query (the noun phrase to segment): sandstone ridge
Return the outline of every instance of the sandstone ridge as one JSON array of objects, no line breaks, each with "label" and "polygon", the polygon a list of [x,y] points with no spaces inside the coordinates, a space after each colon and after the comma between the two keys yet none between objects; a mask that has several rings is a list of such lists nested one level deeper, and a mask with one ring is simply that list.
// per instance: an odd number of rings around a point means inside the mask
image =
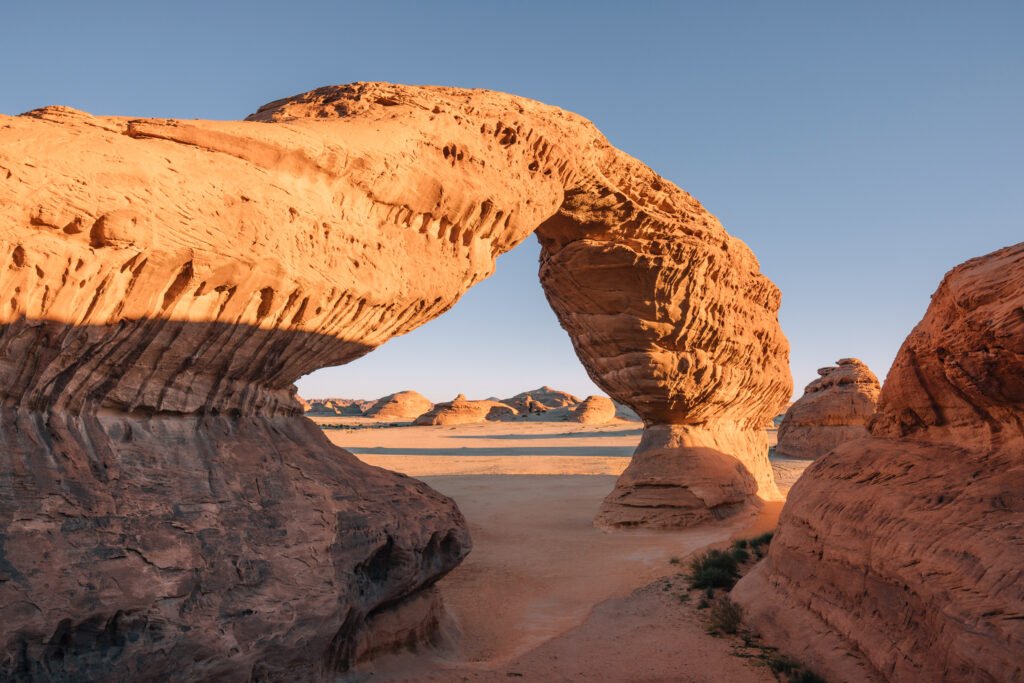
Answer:
[{"label": "sandstone ridge", "polygon": [[262,680],[329,679],[350,665],[366,624],[382,611],[413,602],[470,550],[465,523],[454,504],[414,480],[364,465],[328,443],[300,413],[293,382],[314,369],[350,362],[439,315],[494,269],[495,259],[535,231],[543,245],[540,276],[549,300],[591,376],[609,395],[636,410],[651,431],[602,513],[603,523],[693,523],[749,510],[775,491],[762,428],[791,393],[786,344],[777,322],[780,293],[760,272],[754,255],[693,198],[613,146],[586,119],[553,107],[496,92],[364,83],[320,89],[265,106],[246,121],[190,121],[101,117],[59,106],[0,119],[0,288],[8,297],[0,311],[0,414],[6,488],[0,500],[3,677]]},{"label": "sandstone ridge", "polygon": [[767,557],[734,589],[734,597],[745,606],[750,621],[771,643],[805,661],[829,680],[860,681],[1007,681],[1024,679],[1024,495],[1024,243],[961,264],[945,276],[924,316],[904,342],[885,381],[868,438],[846,442],[808,468],[791,491]]}]

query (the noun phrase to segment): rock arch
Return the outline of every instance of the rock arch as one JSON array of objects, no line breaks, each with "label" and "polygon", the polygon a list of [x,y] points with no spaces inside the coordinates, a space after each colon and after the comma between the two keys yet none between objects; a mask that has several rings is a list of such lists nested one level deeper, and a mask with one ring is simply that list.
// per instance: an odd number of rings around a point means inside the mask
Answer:
[{"label": "rock arch", "polygon": [[599,516],[604,524],[670,526],[728,516],[776,496],[762,428],[791,394],[786,342],[776,322],[779,296],[751,253],[692,197],[608,143],[590,122],[563,110],[494,92],[375,84],[324,88],[267,105],[243,123],[98,117],[58,106],[0,119],[0,289],[0,418],[2,422],[0,595],[7,673],[171,675],[180,656],[196,662],[189,675],[278,677],[343,669],[353,657],[353,635],[372,615],[427,587],[468,553],[469,539],[455,504],[413,480],[362,465],[299,417],[292,381],[316,368],[345,363],[437,316],[493,270],[495,258],[535,231],[543,246],[540,275],[549,300],[593,380],[646,419],[644,442]]}]

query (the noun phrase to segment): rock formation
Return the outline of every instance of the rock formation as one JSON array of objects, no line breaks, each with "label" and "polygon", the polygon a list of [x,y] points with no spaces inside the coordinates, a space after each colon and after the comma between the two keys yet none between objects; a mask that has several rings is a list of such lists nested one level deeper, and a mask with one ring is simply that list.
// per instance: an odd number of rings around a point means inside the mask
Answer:
[{"label": "rock formation", "polygon": [[486,421],[499,421],[513,419],[516,414],[515,410],[506,404],[491,400],[468,400],[464,394],[459,394],[453,401],[437,404],[432,409],[416,418],[413,424],[420,425],[449,425],[475,423]]},{"label": "rock formation", "polygon": [[788,409],[778,429],[778,442],[774,452],[790,457],[813,459],[825,454],[846,441],[867,436],[867,423],[874,412],[880,390],[879,381],[863,362],[853,357],[838,360],[837,366],[818,369],[819,378],[807,385],[803,396]]},{"label": "rock formation", "polygon": [[744,605],[750,621],[771,643],[800,658],[831,681],[1011,681],[1024,679],[1024,362],[1024,243],[969,261],[953,269],[940,284],[925,315],[902,346],[884,384],[868,438],[847,442],[809,467],[791,491],[767,558],[734,589],[734,597]]},{"label": "rock formation", "polygon": [[521,393],[507,399],[501,399],[501,402],[512,407],[518,413],[522,415],[545,412],[550,409],[575,406],[580,402],[578,398],[571,394],[553,389],[547,386],[542,386],[541,388]]},{"label": "rock formation", "polygon": [[312,399],[306,402],[300,401],[304,415],[320,417],[362,416],[365,408],[372,406],[374,402],[368,402],[357,399],[327,398],[329,399]]},{"label": "rock formation", "polygon": [[401,609],[458,562],[470,546],[464,522],[454,504],[416,481],[358,463],[300,416],[293,381],[315,369],[347,363],[444,312],[494,269],[495,259],[536,230],[543,246],[540,279],[593,381],[644,417],[648,434],[601,516],[605,524],[686,524],[740,512],[775,494],[763,427],[790,393],[786,342],[778,327],[779,292],[759,271],[755,256],[692,197],[608,143],[589,121],[562,110],[501,93],[377,84],[324,88],[269,104],[244,122],[105,118],[58,106],[0,119],[0,373],[0,480],[2,678],[285,680],[327,678],[351,664],[358,631],[381,610]]},{"label": "rock formation", "polygon": [[433,403],[427,398],[415,391],[403,391],[380,398],[374,405],[364,411],[364,416],[382,420],[413,420],[433,408]]},{"label": "rock formation", "polygon": [[613,402],[608,397],[593,395],[584,400],[572,409],[568,416],[568,421],[577,422],[585,424],[603,424],[616,419],[616,408]]}]

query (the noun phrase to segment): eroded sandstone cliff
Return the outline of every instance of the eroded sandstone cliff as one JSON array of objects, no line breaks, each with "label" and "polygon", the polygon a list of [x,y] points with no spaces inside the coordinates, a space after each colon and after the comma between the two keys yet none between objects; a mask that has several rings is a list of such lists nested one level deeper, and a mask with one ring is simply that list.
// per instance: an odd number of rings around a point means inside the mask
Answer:
[{"label": "eroded sandstone cliff", "polygon": [[762,429],[790,393],[786,343],[777,326],[779,292],[759,271],[755,257],[690,196],[612,146],[584,119],[556,108],[498,93],[371,84],[325,88],[267,105],[245,122],[101,118],[58,106],[0,120],[0,348],[0,410],[5,458],[0,466],[3,674],[54,678],[283,679],[326,677],[348,666],[363,622],[418,595],[458,562],[470,546],[464,522],[454,504],[411,479],[366,466],[330,444],[299,413],[292,382],[316,368],[349,362],[440,314],[494,269],[495,258],[536,230],[544,247],[540,274],[550,301],[594,381],[647,420],[649,433],[601,516],[607,524],[686,524],[748,509],[775,492]]},{"label": "eroded sandstone cliff", "polygon": [[1024,442],[1024,243],[969,261],[950,271],[938,288],[925,315],[903,345],[887,377],[868,438],[845,443],[810,466],[791,490],[767,559],[737,585],[733,596],[746,607],[749,620],[776,646],[807,661],[829,680],[954,681],[1008,681],[1024,679]]},{"label": "eroded sandstone cliff", "polygon": [[867,436],[867,424],[875,410],[881,386],[876,377],[862,361],[853,357],[837,360],[837,366],[818,369],[819,378],[807,385],[804,395],[788,409],[778,429],[778,440],[774,451],[782,456],[813,459],[825,454],[846,441]]}]

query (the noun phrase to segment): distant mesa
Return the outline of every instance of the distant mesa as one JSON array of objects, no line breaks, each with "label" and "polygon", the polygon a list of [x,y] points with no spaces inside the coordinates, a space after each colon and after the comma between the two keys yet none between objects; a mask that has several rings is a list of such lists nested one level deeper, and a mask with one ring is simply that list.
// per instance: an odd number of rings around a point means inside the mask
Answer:
[{"label": "distant mesa", "polygon": [[363,415],[366,408],[372,406],[374,402],[355,399],[333,398],[326,399],[315,399],[307,401],[300,398],[300,404],[305,404],[304,413],[310,416],[325,417],[359,416]]},{"label": "distant mesa", "polygon": [[413,420],[433,408],[433,403],[421,394],[415,391],[407,390],[383,397],[363,412],[365,416],[382,420]]},{"label": "distant mesa", "polygon": [[818,369],[820,377],[806,386],[804,395],[787,410],[779,426],[775,454],[797,458],[814,459],[829,452],[844,442],[867,436],[867,423],[875,410],[881,388],[878,379],[863,362],[855,358],[839,359],[836,366]]}]

